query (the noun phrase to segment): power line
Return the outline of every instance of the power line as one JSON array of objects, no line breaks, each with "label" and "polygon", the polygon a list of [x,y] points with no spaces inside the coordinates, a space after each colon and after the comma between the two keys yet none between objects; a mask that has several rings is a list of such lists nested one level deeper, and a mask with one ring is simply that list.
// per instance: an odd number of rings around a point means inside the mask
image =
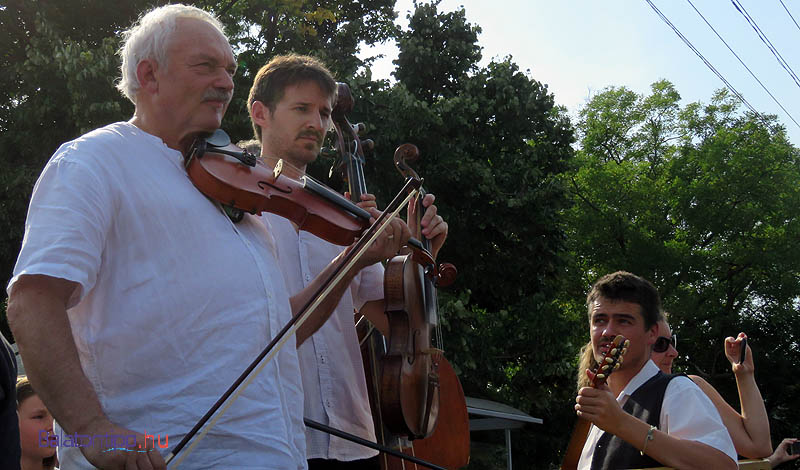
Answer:
[{"label": "power line", "polygon": [[744,98],[742,94],[737,91],[733,85],[729,82],[724,77],[693,45],[650,0],[645,0],[656,13],[683,41],[704,63],[727,87],[743,103],[756,115],[764,119],[762,115]]},{"label": "power line", "polygon": [[728,49],[767,93],[792,121],[800,128],[800,124],[775,97],[752,71],[722,37],[695,6],[691,0],[686,0],[709,27],[725,45]]},{"label": "power line", "polygon": [[800,30],[800,26],[794,18],[791,13],[786,6],[783,1],[784,0],[779,0],[781,4],[798,29],[799,30]]},{"label": "power line", "polygon": [[800,80],[795,73],[766,36],[761,29],[756,23],[755,21],[738,1],[739,0],[731,0],[732,3],[737,10],[744,17],[760,38],[776,58],[781,66],[787,71],[797,86],[800,87]]}]

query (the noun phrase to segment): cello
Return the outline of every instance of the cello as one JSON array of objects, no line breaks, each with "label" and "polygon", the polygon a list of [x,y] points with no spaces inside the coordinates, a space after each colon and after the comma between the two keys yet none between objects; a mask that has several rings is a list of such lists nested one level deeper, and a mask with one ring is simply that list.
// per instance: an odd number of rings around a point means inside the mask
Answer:
[{"label": "cello", "polygon": [[[363,318],[358,322],[368,385],[378,438],[386,445],[392,440],[402,451],[447,468],[461,468],[469,462],[469,441],[468,418],[463,390],[453,369],[438,349],[431,346],[431,336],[437,330],[436,287],[453,283],[456,268],[446,264],[436,266],[432,259],[424,260],[414,254],[417,250],[395,257],[388,263],[385,278],[385,292],[391,333],[389,343],[375,330],[365,332],[367,321]],[[336,129],[337,149],[341,157],[352,202],[357,202],[366,190],[363,168],[364,162],[364,149],[370,141],[361,141],[358,136],[364,125],[352,125],[345,116],[353,108],[353,100],[347,85],[339,83],[337,103],[331,115]],[[384,454],[380,462],[383,469],[421,468]],[[395,156],[406,177],[416,177],[404,161],[413,157],[406,152],[413,146],[405,145]],[[424,253],[430,251],[430,243],[418,232],[415,239],[423,240]],[[422,215],[421,199],[418,199],[417,217]]]}]

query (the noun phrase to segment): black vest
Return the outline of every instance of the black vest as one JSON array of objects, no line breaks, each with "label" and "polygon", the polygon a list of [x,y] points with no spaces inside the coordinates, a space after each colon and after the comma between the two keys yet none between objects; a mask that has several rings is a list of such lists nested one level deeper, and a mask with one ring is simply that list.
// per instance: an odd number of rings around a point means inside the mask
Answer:
[{"label": "black vest", "polygon": [[[641,455],[639,450],[613,434],[603,432],[594,450],[591,465],[591,470],[608,470],[658,467],[663,465],[647,455]],[[662,404],[666,389],[670,381],[675,377],[682,374],[664,374],[660,371],[636,390],[628,399],[623,408],[625,412],[653,426],[660,427],[660,416]]]}]

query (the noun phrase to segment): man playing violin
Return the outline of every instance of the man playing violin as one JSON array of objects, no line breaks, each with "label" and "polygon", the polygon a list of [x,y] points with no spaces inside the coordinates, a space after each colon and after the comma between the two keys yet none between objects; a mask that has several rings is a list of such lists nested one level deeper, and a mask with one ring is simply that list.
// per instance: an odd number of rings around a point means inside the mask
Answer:
[{"label": "man playing violin", "polygon": [[[311,336],[318,323],[298,333],[299,354],[305,395],[305,417],[375,442],[374,424],[370,410],[362,361],[353,321],[354,311],[359,311],[384,332],[388,329],[383,300],[383,266],[378,263],[363,270],[356,276],[331,317]],[[329,72],[318,60],[305,56],[290,55],[275,58],[259,71],[250,92],[248,105],[256,136],[261,145],[261,156],[269,163],[280,158],[302,172],[317,158],[326,132],[331,126],[331,113],[336,101],[337,84]],[[277,243],[278,255],[290,292],[302,290],[343,249],[306,232],[300,232],[290,221],[267,213],[265,219]],[[306,429],[309,468],[377,468],[376,451],[315,430]],[[433,195],[428,195],[422,202],[427,209],[421,221],[422,234],[431,239],[434,257],[447,236],[447,225],[436,212]],[[364,195],[360,206],[372,208],[376,207],[374,195]]]},{"label": "man playing violin", "polygon": [[651,283],[631,273],[620,271],[603,277],[594,284],[587,298],[592,350],[596,361],[601,362],[614,337],[621,334],[631,342],[618,371],[609,374],[607,384],[598,388],[582,387],[577,395],[575,408],[577,415],[593,423],[581,454],[577,469],[643,468],[665,466],[683,469],[736,469],[736,454],[731,439],[715,407],[705,394],[688,377],[664,375],[650,359],[651,350],[658,336],[657,321],[661,318],[659,294]]},{"label": "man playing violin", "polygon": [[[124,34],[120,89],[135,105],[134,118],[97,129],[61,146],[44,168],[32,195],[22,248],[10,283],[8,317],[32,383],[57,422],[51,442],[57,442],[61,468],[165,469],[164,454],[176,444],[209,408],[321,283],[320,277],[290,299],[277,262],[274,241],[260,218],[249,214],[235,224],[218,205],[198,192],[184,169],[184,153],[196,137],[218,129],[232,95],[236,58],[218,20],[204,11],[185,5],[169,5],[151,10]],[[191,454],[185,449],[184,468],[269,469],[304,469],[306,462],[302,417],[302,387],[295,341],[291,340],[265,367]],[[343,291],[357,270],[393,254],[410,236],[406,223],[396,219],[338,287]],[[338,301],[326,300],[314,315],[326,316]]]}]

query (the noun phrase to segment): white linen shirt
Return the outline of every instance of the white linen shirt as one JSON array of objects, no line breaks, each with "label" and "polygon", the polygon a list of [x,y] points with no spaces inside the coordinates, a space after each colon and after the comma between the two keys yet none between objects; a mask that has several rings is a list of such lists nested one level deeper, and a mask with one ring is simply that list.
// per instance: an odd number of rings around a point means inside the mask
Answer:
[{"label": "white linen shirt", "polygon": [[[39,274],[70,280],[79,285],[68,304],[68,316],[83,371],[95,390],[105,413],[112,422],[152,436],[160,435],[164,455],[178,443],[292,315],[270,236],[258,218],[248,215],[237,225],[193,186],[183,166],[182,154],[129,123],[121,122],[101,128],[61,146],[48,163],[34,188],[21,251],[8,290],[10,294],[20,276]],[[301,382],[296,347],[293,337],[184,461],[183,468],[267,469],[306,469]],[[60,468],[92,468],[75,447],[59,447]],[[52,358],[52,368],[60,367],[58,358]]]},{"label": "white linen shirt", "polygon": [[[700,442],[720,450],[736,462],[737,456],[732,440],[718,412],[712,402],[698,386],[687,377],[679,376],[671,380],[666,389],[661,409],[659,430],[677,438]],[[641,386],[658,373],[659,369],[651,359],[642,368],[629,382],[616,399],[623,407],[630,396]],[[589,470],[595,447],[603,432],[599,427],[592,425],[581,454],[577,470]]]},{"label": "white linen shirt", "polygon": [[[380,262],[360,271],[344,294],[335,310],[323,326],[301,345],[298,351],[305,395],[305,416],[313,420],[375,442],[374,426],[369,404],[362,360],[354,323],[354,309],[360,309],[366,302],[383,298],[383,268]],[[279,259],[290,294],[294,294],[308,285],[344,249],[304,231],[298,232],[288,220],[271,214],[265,214],[264,218],[275,239]],[[313,429],[306,429],[307,453],[309,459],[317,458],[349,461],[368,458],[377,455],[377,451]]]}]

